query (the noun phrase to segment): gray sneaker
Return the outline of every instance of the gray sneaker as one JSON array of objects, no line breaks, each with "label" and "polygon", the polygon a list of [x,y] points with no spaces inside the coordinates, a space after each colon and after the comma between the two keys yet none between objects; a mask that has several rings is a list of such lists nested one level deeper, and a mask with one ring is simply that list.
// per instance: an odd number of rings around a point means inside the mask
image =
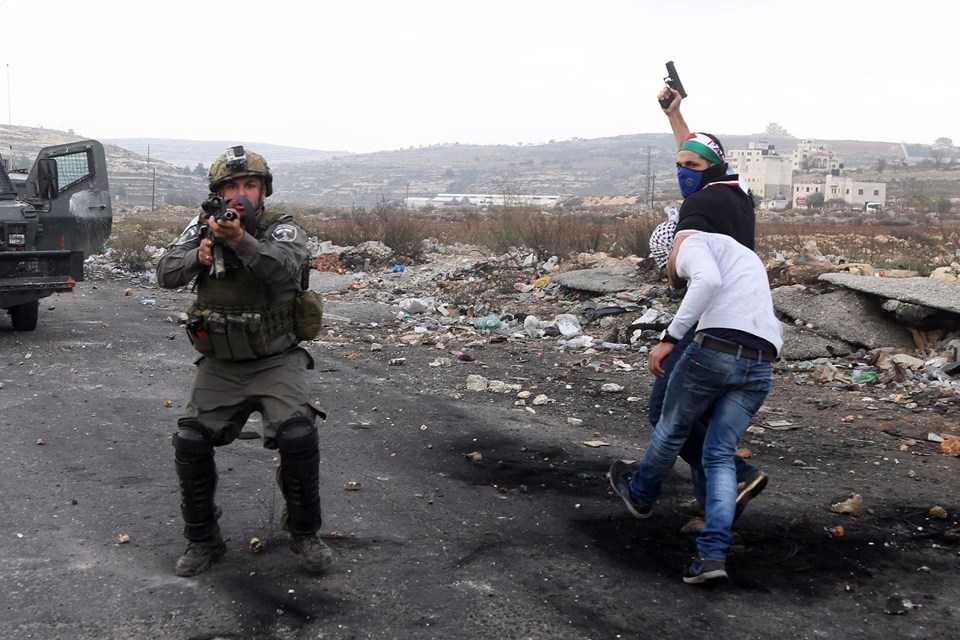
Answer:
[{"label": "gray sneaker", "polygon": [[608,476],[611,486],[616,494],[622,499],[627,508],[636,518],[645,519],[651,517],[652,505],[643,505],[633,500],[629,485],[631,477],[635,469],[635,467],[622,460],[618,460],[612,463]]},{"label": "gray sneaker", "polygon": [[295,553],[301,556],[303,566],[308,572],[319,574],[326,573],[334,564],[333,554],[330,548],[315,534],[301,535],[291,534],[289,540],[289,548]]},{"label": "gray sneaker", "polygon": [[176,564],[175,571],[176,575],[182,577],[193,577],[205,571],[211,563],[215,562],[226,553],[226,545],[221,535],[218,534],[212,538],[204,541],[189,541],[186,551],[181,555]]},{"label": "gray sneaker", "polygon": [[701,584],[707,586],[718,584],[727,580],[728,576],[725,570],[725,563],[721,561],[704,559],[698,556],[686,570],[683,575],[683,581],[688,584]]}]

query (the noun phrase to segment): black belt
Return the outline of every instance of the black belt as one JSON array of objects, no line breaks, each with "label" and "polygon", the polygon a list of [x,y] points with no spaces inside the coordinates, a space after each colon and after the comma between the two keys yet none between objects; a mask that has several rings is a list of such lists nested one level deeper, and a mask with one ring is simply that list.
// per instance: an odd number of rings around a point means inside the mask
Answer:
[{"label": "black belt", "polygon": [[702,332],[697,332],[693,341],[703,347],[725,353],[731,354],[751,360],[761,360],[771,363],[775,361],[777,357],[776,352],[762,351],[751,348],[747,348],[737,343],[721,339]]}]

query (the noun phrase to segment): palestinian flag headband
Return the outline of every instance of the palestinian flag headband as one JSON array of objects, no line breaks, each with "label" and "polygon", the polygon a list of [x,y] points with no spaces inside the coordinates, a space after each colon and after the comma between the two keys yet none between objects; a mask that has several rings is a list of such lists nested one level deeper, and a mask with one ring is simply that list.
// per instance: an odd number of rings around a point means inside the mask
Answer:
[{"label": "palestinian flag headband", "polygon": [[724,163],[724,152],[718,143],[705,134],[696,132],[690,134],[687,138],[681,145],[679,149],[694,152],[712,163],[720,165]]}]

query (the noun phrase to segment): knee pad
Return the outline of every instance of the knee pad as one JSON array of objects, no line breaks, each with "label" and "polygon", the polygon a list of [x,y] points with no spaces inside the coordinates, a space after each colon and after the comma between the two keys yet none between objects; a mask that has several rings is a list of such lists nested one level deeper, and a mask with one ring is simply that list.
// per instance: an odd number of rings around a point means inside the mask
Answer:
[{"label": "knee pad", "polygon": [[199,459],[211,455],[213,451],[213,444],[206,430],[198,421],[180,421],[178,425],[178,432],[173,435],[172,442],[177,455],[187,459]]},{"label": "knee pad", "polygon": [[302,418],[294,418],[282,424],[278,430],[276,439],[281,456],[305,457],[318,451],[319,438],[315,424]]}]

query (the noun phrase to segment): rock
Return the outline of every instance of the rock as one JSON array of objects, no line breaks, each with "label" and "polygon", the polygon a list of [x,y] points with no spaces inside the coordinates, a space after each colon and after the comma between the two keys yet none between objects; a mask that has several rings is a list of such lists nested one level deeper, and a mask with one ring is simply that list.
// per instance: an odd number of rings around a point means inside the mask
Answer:
[{"label": "rock", "polygon": [[960,438],[956,437],[950,437],[943,440],[940,445],[940,449],[943,454],[950,456],[960,456]]},{"label": "rock", "polygon": [[930,517],[942,520],[946,520],[948,517],[948,512],[941,505],[935,505],[930,508],[929,513]]},{"label": "rock", "polygon": [[858,494],[855,493],[850,495],[847,499],[834,503],[830,508],[831,512],[850,515],[856,517],[861,514],[863,507],[863,502],[862,497]]}]

